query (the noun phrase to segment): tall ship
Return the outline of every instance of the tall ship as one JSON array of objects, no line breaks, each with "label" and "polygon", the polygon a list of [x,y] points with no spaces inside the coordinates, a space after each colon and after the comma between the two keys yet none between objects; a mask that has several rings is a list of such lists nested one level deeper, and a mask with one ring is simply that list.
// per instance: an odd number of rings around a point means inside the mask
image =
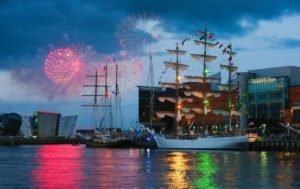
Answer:
[{"label": "tall ship", "polygon": [[[202,31],[197,31],[193,41],[198,45],[204,46],[202,54],[191,54],[191,57],[202,64],[202,76],[197,76],[183,75],[188,82],[182,82],[182,71],[188,69],[188,65],[181,63],[179,60],[182,55],[186,54],[186,51],[180,49],[177,43],[175,49],[167,49],[167,52],[176,56],[176,61],[164,61],[165,66],[175,71],[175,80],[172,82],[159,82],[160,86],[172,88],[175,92],[175,95],[169,96],[162,96],[157,99],[161,102],[167,101],[174,104],[174,111],[159,111],[155,112],[157,117],[162,118],[168,116],[174,119],[171,129],[168,134],[164,133],[157,133],[152,129],[148,128],[148,131],[153,135],[159,149],[160,148],[185,149],[245,149],[248,141],[248,137],[233,130],[232,121],[233,115],[236,119],[239,114],[237,109],[236,100],[233,95],[237,90],[238,86],[232,82],[232,77],[237,68],[233,65],[232,58],[236,53],[232,51],[232,46],[228,45],[223,51],[223,53],[229,55],[228,64],[224,64],[220,65],[221,69],[225,69],[228,73],[228,80],[226,84],[221,84],[220,78],[208,76],[208,64],[218,57],[209,54],[207,49],[218,45],[218,42],[210,42],[212,35],[206,28]],[[213,114],[224,117],[225,129],[221,134],[214,131],[217,126],[213,126],[213,129],[208,128],[212,125],[206,124],[208,117]],[[226,93],[227,103],[224,109],[212,109],[211,103],[221,96],[221,93]],[[215,91],[210,90],[211,85],[216,85],[219,89]],[[194,125],[196,118],[198,124]]]}]

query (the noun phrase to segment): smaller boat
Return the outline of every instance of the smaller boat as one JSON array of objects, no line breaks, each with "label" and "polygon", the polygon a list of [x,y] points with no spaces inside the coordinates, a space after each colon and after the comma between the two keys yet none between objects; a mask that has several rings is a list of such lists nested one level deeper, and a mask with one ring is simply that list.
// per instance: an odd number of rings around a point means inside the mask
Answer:
[{"label": "smaller boat", "polygon": [[93,137],[85,142],[87,147],[113,147],[120,148],[127,147],[131,145],[131,141],[129,137],[125,136],[124,133],[120,132],[116,132],[116,130],[114,129],[109,130],[108,128],[108,130],[104,130],[101,132],[96,131],[94,137]]},{"label": "smaller boat", "polygon": [[[116,102],[115,103],[115,114],[113,115],[112,111],[111,94],[108,88],[110,87],[108,84],[108,68],[107,64],[104,68],[104,72],[105,71],[104,75],[99,75],[96,70],[96,75],[90,75],[86,76],[95,78],[95,83],[92,85],[83,85],[86,87],[94,87],[94,94],[82,95],[87,96],[94,97],[94,102],[90,105],[82,105],[85,106],[92,106],[93,108],[92,122],[93,132],[92,137],[85,142],[87,147],[122,147],[127,146],[131,143],[130,137],[124,133],[122,129],[118,128],[119,124],[118,119],[122,119],[122,115],[118,116],[119,112],[121,115],[120,102],[119,91],[117,79],[118,71],[118,64],[114,61],[116,68],[116,85],[115,83],[116,88],[114,93]],[[104,81],[105,81],[104,85],[98,85],[98,77],[104,77]],[[98,88],[103,86],[104,90],[104,94],[98,94]],[[113,122],[113,116],[115,117]],[[100,106],[102,108],[99,110]]]},{"label": "smaller boat", "polygon": [[94,148],[101,147],[124,147],[127,141],[126,140],[115,138],[117,139],[111,139],[107,140],[103,139],[99,139],[93,138],[93,139],[86,141],[86,146],[89,147],[96,147]]}]

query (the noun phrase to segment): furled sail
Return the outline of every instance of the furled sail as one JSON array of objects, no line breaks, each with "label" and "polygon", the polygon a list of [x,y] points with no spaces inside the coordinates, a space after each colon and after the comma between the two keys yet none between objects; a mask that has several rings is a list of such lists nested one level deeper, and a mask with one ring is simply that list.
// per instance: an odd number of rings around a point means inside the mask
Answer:
[{"label": "furled sail", "polygon": [[156,112],[157,117],[161,118],[165,118],[163,117],[167,116],[175,118],[177,114],[175,113],[177,112],[171,111],[164,111],[160,112]]},{"label": "furled sail", "polygon": [[[194,81],[201,83],[204,83],[204,77],[192,76],[184,76],[185,78],[189,80]],[[206,77],[206,82],[209,83],[216,82],[220,82],[220,78],[218,78]]]},{"label": "furled sail", "polygon": [[164,63],[167,68],[171,68],[175,70],[178,68],[178,69],[185,70],[188,68],[188,65],[182,64],[177,63],[168,61],[164,61]]},{"label": "furled sail", "polygon": [[207,47],[214,47],[219,43],[204,42],[206,41],[198,40],[194,40],[194,41],[197,45],[204,44],[205,45],[206,43]]},{"label": "furled sail", "polygon": [[168,102],[176,103],[176,98],[174,97],[160,97],[157,99],[161,102],[170,101]]},{"label": "furled sail", "polygon": [[195,116],[195,114],[189,113],[181,113],[178,111],[179,112],[171,111],[162,111],[160,112],[156,112],[157,117],[162,118],[164,118],[166,116],[172,117],[177,119],[177,121],[180,121],[181,120],[183,116],[188,119],[196,117]]},{"label": "furled sail", "polygon": [[[161,82],[159,82],[160,86],[164,87],[168,87],[174,89],[176,89],[177,85],[176,87],[176,83]],[[179,88],[190,89],[191,88],[190,85],[186,84],[179,84],[178,86]]]},{"label": "furled sail", "polygon": [[191,95],[199,98],[203,98],[203,93],[198,91],[184,91],[184,94],[187,96],[191,96]]},{"label": "furled sail", "polygon": [[203,59],[204,57],[205,59],[205,60],[207,63],[212,61],[216,59],[218,57],[216,56],[209,55],[199,54],[191,54],[191,57],[196,60],[199,61]]},{"label": "furled sail", "polygon": [[212,111],[210,110],[212,109],[202,108],[183,108],[183,112],[185,113],[189,113],[194,112],[200,114],[205,113],[205,114]]},{"label": "furled sail", "polygon": [[186,119],[190,119],[195,117],[195,114],[184,114],[184,115]]},{"label": "furled sail", "polygon": [[[203,98],[204,97],[203,92],[197,91],[184,91],[184,94],[187,96],[194,96],[199,98]],[[205,96],[208,97],[214,96],[215,97],[220,97],[221,95],[221,93],[213,92],[209,92],[205,93]]]},{"label": "furled sail", "polygon": [[168,49],[167,48],[167,52],[171,54],[177,54],[178,53],[179,55],[183,55],[188,51],[185,51],[177,49],[178,50],[174,49],[176,50]]},{"label": "furled sail", "polygon": [[208,92],[207,94],[206,92],[206,97],[212,97],[210,96],[219,97],[221,96],[221,93],[212,92]]},{"label": "furled sail", "polygon": [[213,110],[212,112],[217,115],[229,116],[227,115],[229,114],[228,111],[222,110]]},{"label": "furled sail", "polygon": [[[224,110],[213,110],[212,112],[215,114],[219,115],[228,116],[229,114],[229,112]],[[239,116],[241,113],[238,111],[232,110],[231,113],[231,115],[234,115]]]},{"label": "furled sail", "polygon": [[229,88],[231,85],[231,90],[236,90],[238,87],[238,85],[233,85],[223,84],[219,84],[218,87],[220,90],[225,91],[229,91],[230,88]]},{"label": "furled sail", "polygon": [[238,68],[239,67],[228,65],[224,65],[222,64],[220,65],[221,69],[225,69],[230,72],[235,72]]},{"label": "furled sail", "polygon": [[[168,102],[176,103],[176,98],[174,97],[160,97],[157,99],[161,102],[170,101]],[[181,103],[185,101],[189,102],[193,102],[193,99],[192,98],[184,97],[179,97],[178,100],[179,103]]]}]

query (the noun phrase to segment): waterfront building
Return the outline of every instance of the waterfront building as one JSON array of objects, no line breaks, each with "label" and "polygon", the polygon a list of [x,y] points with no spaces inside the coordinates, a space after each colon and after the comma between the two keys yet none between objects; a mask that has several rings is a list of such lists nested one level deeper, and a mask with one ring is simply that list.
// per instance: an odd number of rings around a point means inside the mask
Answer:
[{"label": "waterfront building", "polygon": [[28,116],[22,115],[22,124],[19,132],[21,136],[27,137],[31,137],[34,136],[43,138],[44,137],[71,137],[73,133],[76,122],[78,117],[77,115],[71,116],[63,116],[62,117],[60,113],[48,112],[43,112],[39,111],[33,113],[33,116]]},{"label": "waterfront building", "polygon": [[242,127],[247,127],[248,123],[259,125],[267,124],[272,125],[280,123],[299,125],[300,123],[300,67],[290,66],[284,66],[282,67],[268,68],[262,69],[250,70],[247,72],[242,72],[238,74],[238,81],[240,85],[240,90],[239,101],[245,105],[241,112],[240,120]]}]

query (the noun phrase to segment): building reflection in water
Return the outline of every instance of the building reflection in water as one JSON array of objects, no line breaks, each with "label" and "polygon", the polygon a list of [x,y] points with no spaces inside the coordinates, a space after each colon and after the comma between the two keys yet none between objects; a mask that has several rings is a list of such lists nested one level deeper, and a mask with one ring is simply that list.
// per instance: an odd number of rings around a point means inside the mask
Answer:
[{"label": "building reflection in water", "polygon": [[195,185],[199,188],[204,189],[217,189],[218,187],[215,182],[215,178],[217,170],[217,168],[214,163],[212,155],[207,153],[199,153],[198,156],[197,170],[200,175],[200,177],[195,181]]},{"label": "building reflection in water", "polygon": [[188,171],[191,170],[191,166],[189,165],[191,160],[190,157],[189,159],[186,152],[168,152],[163,160],[164,165],[166,165],[168,170],[164,176],[164,183],[166,183],[168,189],[169,188],[193,188],[193,184],[188,175],[187,174]]},{"label": "building reflection in water", "polygon": [[33,188],[70,188],[74,189],[78,188],[82,188],[85,180],[84,175],[82,175],[82,153],[85,149],[80,146],[62,145],[41,145],[38,149],[34,160],[37,164],[36,169],[32,172],[34,183]]}]

